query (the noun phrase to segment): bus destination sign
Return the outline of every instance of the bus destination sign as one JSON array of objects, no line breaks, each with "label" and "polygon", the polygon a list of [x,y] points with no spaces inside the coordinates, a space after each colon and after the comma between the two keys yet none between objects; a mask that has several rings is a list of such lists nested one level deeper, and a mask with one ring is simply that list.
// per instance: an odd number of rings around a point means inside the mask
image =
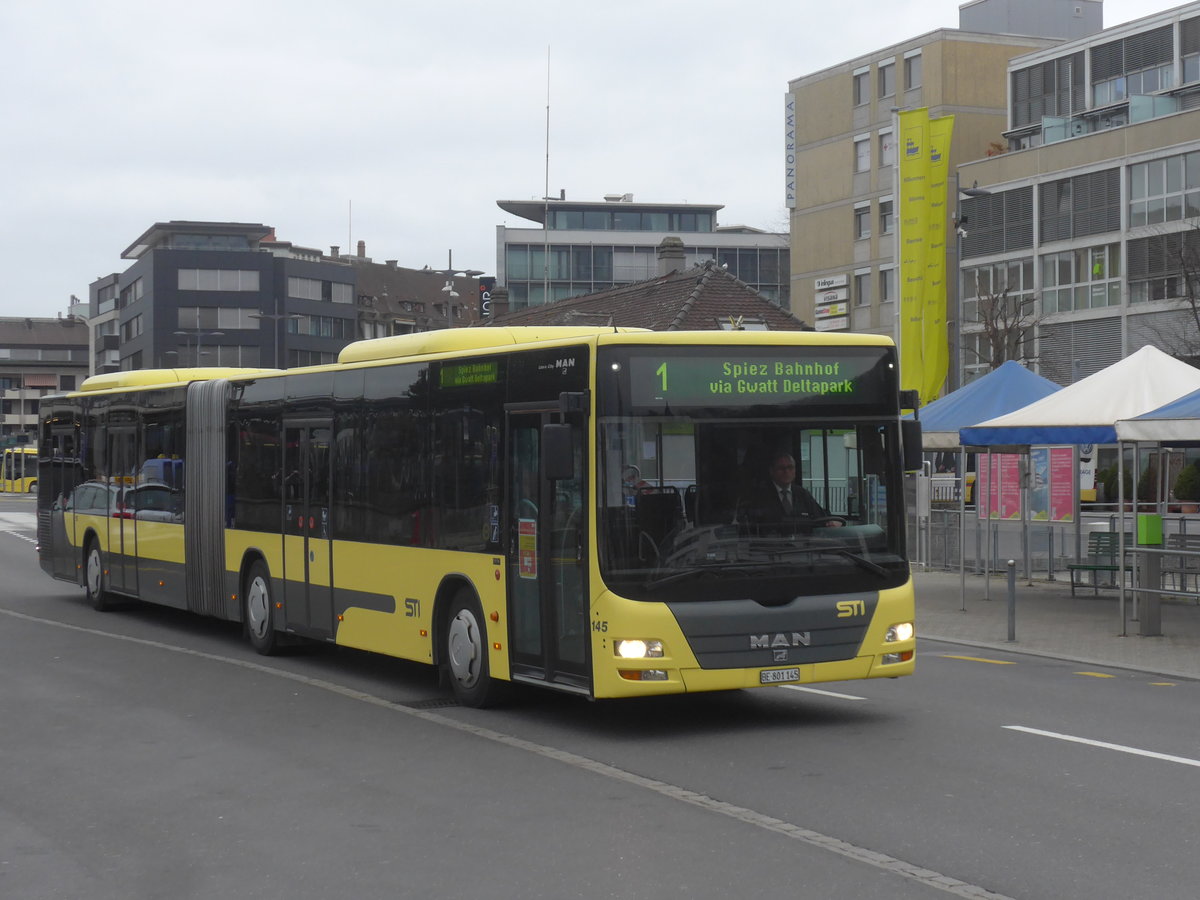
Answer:
[{"label": "bus destination sign", "polygon": [[882,386],[876,374],[882,361],[880,353],[815,353],[809,348],[797,348],[793,353],[731,357],[727,355],[635,356],[630,361],[630,395],[634,405],[652,406],[663,402],[693,406],[729,406],[802,401],[860,403],[878,401]]}]

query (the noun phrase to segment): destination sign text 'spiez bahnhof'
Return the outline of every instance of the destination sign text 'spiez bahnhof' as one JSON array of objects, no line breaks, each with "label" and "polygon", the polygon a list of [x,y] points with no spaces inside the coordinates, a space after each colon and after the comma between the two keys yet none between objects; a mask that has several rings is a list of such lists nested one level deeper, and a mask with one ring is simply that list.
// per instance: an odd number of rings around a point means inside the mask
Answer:
[{"label": "destination sign text 'spiez bahnhof'", "polygon": [[737,405],[747,402],[767,402],[809,400],[867,400],[866,394],[873,394],[874,382],[869,376],[880,362],[879,354],[860,355],[848,354],[812,356],[749,355],[735,359],[710,355],[665,355],[659,356],[638,356],[631,359],[629,374],[632,399],[637,404],[666,403],[705,406]]}]

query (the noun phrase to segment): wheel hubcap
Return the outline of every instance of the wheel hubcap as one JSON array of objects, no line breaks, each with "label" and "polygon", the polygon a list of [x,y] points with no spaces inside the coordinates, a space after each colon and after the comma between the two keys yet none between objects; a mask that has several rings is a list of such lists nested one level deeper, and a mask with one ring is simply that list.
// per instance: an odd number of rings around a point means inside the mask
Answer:
[{"label": "wheel hubcap", "polygon": [[255,577],[250,583],[247,595],[247,613],[248,627],[252,635],[257,639],[262,639],[266,635],[269,619],[269,593],[264,580],[260,577]]},{"label": "wheel hubcap", "polygon": [[479,677],[483,654],[483,649],[478,624],[471,611],[464,609],[458,612],[450,622],[448,634],[448,656],[451,673],[456,681],[463,686],[468,688],[474,685]]},{"label": "wheel hubcap", "polygon": [[89,594],[93,597],[99,596],[101,588],[102,574],[102,569],[99,551],[94,547],[88,556],[87,567],[87,584]]}]

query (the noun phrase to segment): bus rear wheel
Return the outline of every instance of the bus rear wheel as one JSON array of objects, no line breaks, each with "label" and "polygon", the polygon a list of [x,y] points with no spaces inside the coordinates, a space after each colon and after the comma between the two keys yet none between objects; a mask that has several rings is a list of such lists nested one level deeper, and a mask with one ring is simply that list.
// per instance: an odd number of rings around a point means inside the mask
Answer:
[{"label": "bus rear wheel", "polygon": [[485,707],[495,700],[496,688],[489,671],[486,627],[479,605],[470,591],[462,588],[452,599],[444,631],[444,664],[455,698],[461,705],[478,708]]},{"label": "bus rear wheel", "polygon": [[85,589],[88,602],[96,611],[111,611],[115,605],[112,596],[105,590],[105,577],[103,556],[97,540],[93,538],[89,540],[85,554]]},{"label": "bus rear wheel", "polygon": [[251,645],[260,655],[272,655],[279,646],[278,634],[275,628],[274,605],[272,597],[269,569],[262,560],[257,560],[250,567],[243,592],[244,600],[244,618],[246,634]]}]

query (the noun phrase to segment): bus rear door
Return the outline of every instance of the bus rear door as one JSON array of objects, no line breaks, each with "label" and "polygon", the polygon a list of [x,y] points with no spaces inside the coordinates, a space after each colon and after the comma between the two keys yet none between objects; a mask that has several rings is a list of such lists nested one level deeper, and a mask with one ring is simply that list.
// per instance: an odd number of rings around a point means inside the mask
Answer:
[{"label": "bus rear door", "polygon": [[106,561],[109,571],[109,588],[137,597],[138,589],[138,565],[132,489],[136,481],[138,432],[134,425],[122,425],[108,428],[109,498],[108,527],[108,556]]}]

